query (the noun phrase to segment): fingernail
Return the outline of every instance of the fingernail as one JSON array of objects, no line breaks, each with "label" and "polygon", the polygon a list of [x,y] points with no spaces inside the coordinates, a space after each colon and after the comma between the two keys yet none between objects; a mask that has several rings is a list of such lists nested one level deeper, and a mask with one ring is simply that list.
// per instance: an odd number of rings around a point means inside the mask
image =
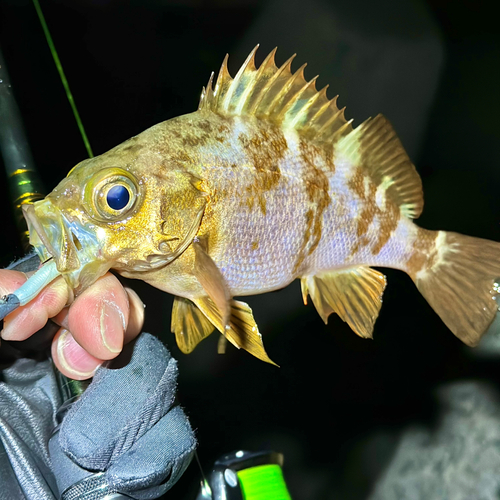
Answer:
[{"label": "fingernail", "polygon": [[74,339],[68,330],[63,329],[57,341],[57,355],[60,363],[65,368],[67,372],[72,373],[76,376],[83,378],[89,378],[93,376],[96,370],[102,363],[102,361],[95,358],[86,352]]},{"label": "fingernail", "polygon": [[5,327],[0,333],[0,338],[4,339],[5,340],[11,340],[12,335],[10,329],[7,327]]},{"label": "fingernail", "polygon": [[126,324],[125,323],[125,317],[119,308],[113,302],[106,302],[101,306],[100,319],[100,331],[103,344],[112,354],[120,353],[123,347],[123,341]]}]

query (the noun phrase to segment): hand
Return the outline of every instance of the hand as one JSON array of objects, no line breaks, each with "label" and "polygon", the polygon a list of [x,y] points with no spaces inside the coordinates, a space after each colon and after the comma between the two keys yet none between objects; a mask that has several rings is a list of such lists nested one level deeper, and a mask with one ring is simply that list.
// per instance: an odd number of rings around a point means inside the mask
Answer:
[{"label": "hand", "polygon": [[[72,293],[63,278],[59,277],[47,287],[30,303],[17,309],[5,318],[1,337],[6,340],[25,340],[43,327],[50,317],[61,327],[52,341],[52,357],[57,368],[65,375],[76,380],[83,380],[92,377],[98,366],[105,360],[113,359],[121,352],[123,345],[132,340],[141,332],[144,320],[144,307],[142,302],[134,291],[128,288],[124,288],[114,275],[107,273],[77,297],[68,308],[68,303],[72,301]],[[0,296],[13,292],[26,281],[26,275],[17,271],[0,270]]]}]

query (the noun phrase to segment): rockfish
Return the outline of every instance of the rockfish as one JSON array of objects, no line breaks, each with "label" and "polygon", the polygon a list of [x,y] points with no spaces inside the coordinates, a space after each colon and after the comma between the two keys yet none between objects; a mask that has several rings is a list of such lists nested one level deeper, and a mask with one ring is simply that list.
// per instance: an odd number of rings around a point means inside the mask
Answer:
[{"label": "rockfish", "polygon": [[309,295],[324,322],[335,311],[360,337],[371,337],[381,305],[387,278],[371,266],[395,268],[406,272],[449,329],[467,345],[476,345],[496,314],[497,279],[500,275],[500,243],[443,231],[426,231],[413,223],[423,209],[422,183],[389,122],[381,114],[353,128],[335,99],[328,100],[325,88],[317,92],[314,79],[305,81],[304,66],[292,74],[291,58],[278,68],[272,51],[257,69],[254,49],[233,79],[227,70],[227,55],[214,86],[212,74],[196,112],[162,122],[100,156],[80,162],[45,199],[25,207],[31,242],[43,261],[51,260],[55,275],[61,274],[77,294],[111,269],[128,278],[140,279],[176,296],[172,313],[172,328],[181,351],[188,353],[216,328],[231,343],[270,363],[250,307],[232,297],[265,293],[285,287],[299,277],[305,303]]}]

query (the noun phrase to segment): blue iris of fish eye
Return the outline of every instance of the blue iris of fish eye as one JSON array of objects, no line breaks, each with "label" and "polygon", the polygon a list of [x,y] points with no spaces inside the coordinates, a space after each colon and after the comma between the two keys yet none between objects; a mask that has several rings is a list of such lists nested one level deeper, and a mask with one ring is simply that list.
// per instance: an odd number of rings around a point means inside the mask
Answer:
[{"label": "blue iris of fish eye", "polygon": [[124,208],[128,205],[130,198],[130,193],[128,189],[124,186],[119,184],[114,186],[108,191],[106,196],[106,200],[110,208],[114,210],[120,210]]}]

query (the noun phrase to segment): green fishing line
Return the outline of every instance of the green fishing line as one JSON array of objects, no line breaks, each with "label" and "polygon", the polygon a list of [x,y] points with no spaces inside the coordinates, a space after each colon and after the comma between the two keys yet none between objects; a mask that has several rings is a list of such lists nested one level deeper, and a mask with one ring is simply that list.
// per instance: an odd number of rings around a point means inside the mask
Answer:
[{"label": "green fishing line", "polygon": [[93,154],[91,147],[86,134],[70,89],[54,44],[47,25],[38,0],[33,0],[34,5],[36,10],[45,35],[48,44],[56,66],[66,93],[67,97],[72,109],[86,149],[89,157],[92,158]]}]

